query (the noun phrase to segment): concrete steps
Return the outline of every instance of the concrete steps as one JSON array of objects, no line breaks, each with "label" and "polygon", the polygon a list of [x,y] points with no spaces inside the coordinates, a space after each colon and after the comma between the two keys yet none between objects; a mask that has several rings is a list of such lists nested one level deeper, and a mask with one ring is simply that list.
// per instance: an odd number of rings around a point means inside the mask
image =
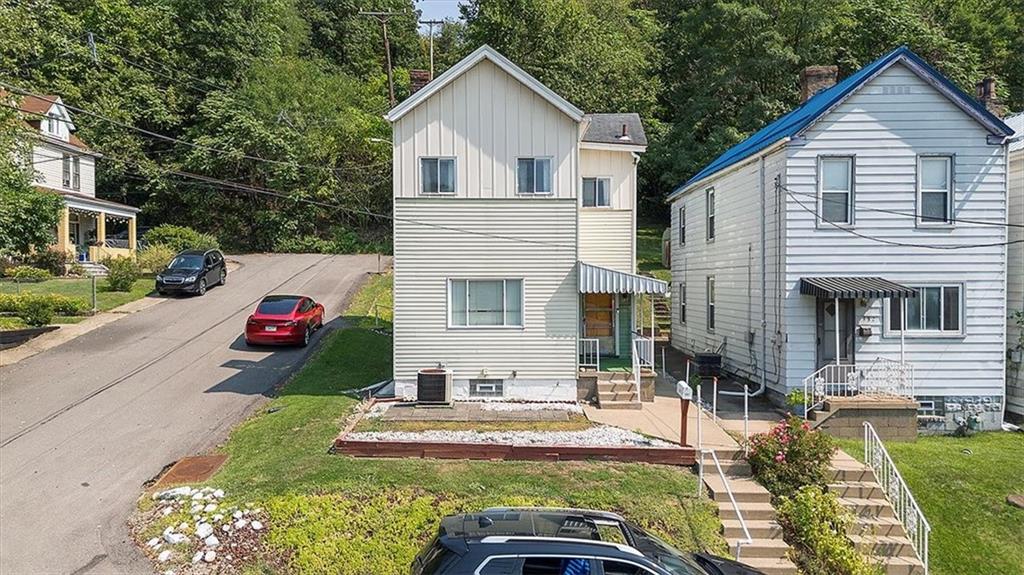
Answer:
[{"label": "concrete steps", "polygon": [[616,372],[597,372],[597,404],[602,409],[633,409],[638,410],[642,408],[636,385],[633,381],[632,374]]},{"label": "concrete steps", "polygon": [[[797,573],[796,567],[789,559],[784,558],[748,557],[744,554],[741,562],[767,575],[789,575]],[[743,553],[747,552],[745,546]]]},{"label": "concrete steps", "polygon": [[641,403],[637,400],[623,401],[607,399],[602,399],[599,393],[598,398],[598,407],[602,409],[621,409],[638,410],[642,409]]},{"label": "concrete steps", "polygon": [[102,264],[94,262],[78,262],[86,276],[105,277],[109,274],[108,268]]}]

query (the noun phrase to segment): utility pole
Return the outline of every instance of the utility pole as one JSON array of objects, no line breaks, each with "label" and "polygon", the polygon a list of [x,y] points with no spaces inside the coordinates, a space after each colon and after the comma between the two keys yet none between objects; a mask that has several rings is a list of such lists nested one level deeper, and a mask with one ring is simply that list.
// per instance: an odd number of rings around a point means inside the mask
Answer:
[{"label": "utility pole", "polygon": [[378,20],[382,27],[383,39],[385,52],[389,90],[389,98],[390,106],[394,107],[396,103],[394,89],[393,75],[391,57],[387,29],[387,22],[391,17],[399,15],[399,12],[360,11],[359,15],[372,17]]},{"label": "utility pole", "polygon": [[430,80],[434,80],[434,39],[433,30],[435,25],[442,25],[445,21],[437,20],[422,20],[418,22],[429,26],[429,40]]}]

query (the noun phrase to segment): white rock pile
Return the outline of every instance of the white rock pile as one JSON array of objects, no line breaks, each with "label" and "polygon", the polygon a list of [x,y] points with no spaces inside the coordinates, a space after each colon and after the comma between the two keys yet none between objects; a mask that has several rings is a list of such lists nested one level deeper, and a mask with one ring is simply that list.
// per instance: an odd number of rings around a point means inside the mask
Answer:
[{"label": "white rock pile", "polygon": [[[197,546],[201,548],[191,556],[191,564],[215,562],[218,558],[216,549],[226,543],[229,537],[241,535],[243,530],[261,531],[264,525],[255,517],[263,511],[259,508],[254,509],[247,506],[226,506],[221,500],[226,496],[223,490],[209,487],[197,488],[183,486],[154,493],[152,497],[158,507],[158,515],[164,517],[176,512],[190,513],[192,521],[166,528],[160,537],[154,537],[145,543],[156,554],[158,563],[165,563],[174,558],[176,550],[186,553]],[[185,545],[195,540],[196,545]]]},{"label": "white rock pile", "polygon": [[463,430],[456,431],[430,430],[419,432],[390,431],[374,432],[351,432],[346,436],[348,440],[365,441],[405,441],[451,443],[491,443],[521,445],[538,445],[593,446],[610,447],[621,446],[654,448],[655,447],[673,447],[674,444],[642,435],[632,431],[610,426],[596,426],[584,430],[572,431],[500,431],[482,432]]}]

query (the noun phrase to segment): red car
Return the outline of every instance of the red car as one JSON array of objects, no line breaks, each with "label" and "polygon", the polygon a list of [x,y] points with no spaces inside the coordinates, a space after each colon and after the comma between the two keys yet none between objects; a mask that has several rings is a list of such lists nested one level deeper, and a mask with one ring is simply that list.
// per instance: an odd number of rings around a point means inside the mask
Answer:
[{"label": "red car", "polygon": [[270,295],[264,297],[246,323],[245,340],[248,345],[286,344],[307,346],[314,331],[322,327],[324,318],[324,307],[309,297],[296,295]]}]

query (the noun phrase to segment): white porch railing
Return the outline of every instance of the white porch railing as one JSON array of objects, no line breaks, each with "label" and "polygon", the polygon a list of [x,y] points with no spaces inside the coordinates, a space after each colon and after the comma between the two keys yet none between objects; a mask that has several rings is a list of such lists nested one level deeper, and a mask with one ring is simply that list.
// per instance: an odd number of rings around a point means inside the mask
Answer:
[{"label": "white porch railing", "polygon": [[871,467],[883,491],[893,507],[896,515],[900,520],[912,544],[919,559],[923,562],[925,575],[929,573],[929,536],[931,528],[910,490],[871,424],[864,421],[864,456],[866,464]]},{"label": "white porch railing", "polygon": [[582,338],[578,340],[579,368],[586,368],[591,367],[600,372],[600,343],[599,339],[593,338]]},{"label": "white porch railing", "polygon": [[878,358],[867,366],[860,364],[828,364],[803,380],[805,403],[805,414],[818,407],[829,397],[871,396],[876,397],[905,397],[912,398],[914,394],[914,372],[912,364],[890,360],[883,358]]},{"label": "white porch railing", "polygon": [[654,337],[646,337],[638,332],[634,332],[633,341],[633,355],[638,357],[641,367],[646,367],[654,370],[655,348]]},{"label": "white porch railing", "polygon": [[[736,546],[735,557],[738,561],[740,558],[742,546],[752,544],[753,540],[745,520],[732,491],[728,478],[724,473],[716,453],[714,449],[699,449],[700,458],[698,462],[699,476],[698,483],[699,487],[703,485],[704,470],[703,471],[705,454],[710,454],[712,458],[720,480],[723,485],[731,505],[739,522],[744,535],[744,539],[737,539]],[[698,420],[700,417],[700,411],[698,411]]]}]

